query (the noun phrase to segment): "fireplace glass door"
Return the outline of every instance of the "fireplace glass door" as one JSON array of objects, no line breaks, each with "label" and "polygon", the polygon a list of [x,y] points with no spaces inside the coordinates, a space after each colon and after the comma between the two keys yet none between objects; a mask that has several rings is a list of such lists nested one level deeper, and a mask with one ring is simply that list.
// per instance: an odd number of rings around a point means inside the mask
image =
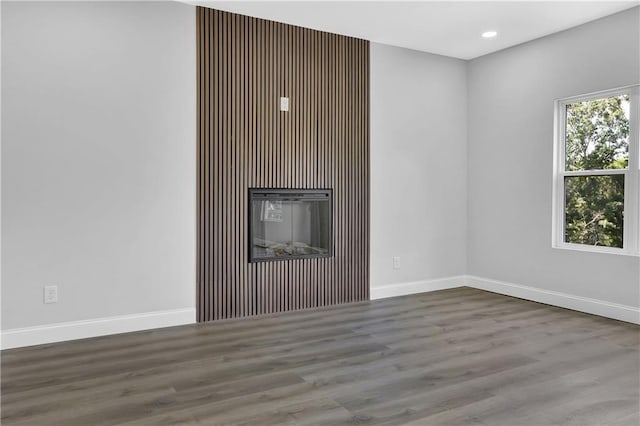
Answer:
[{"label": "fireplace glass door", "polygon": [[261,189],[249,189],[249,231],[249,257],[251,262],[294,259],[299,258],[330,257],[332,253],[332,191],[328,189]]}]

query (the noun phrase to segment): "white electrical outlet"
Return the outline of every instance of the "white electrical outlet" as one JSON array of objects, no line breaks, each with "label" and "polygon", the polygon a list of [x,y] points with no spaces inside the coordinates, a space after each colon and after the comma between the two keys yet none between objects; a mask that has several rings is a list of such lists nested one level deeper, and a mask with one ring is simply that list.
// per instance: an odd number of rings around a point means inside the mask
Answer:
[{"label": "white electrical outlet", "polygon": [[289,111],[289,98],[287,97],[280,97],[280,111]]},{"label": "white electrical outlet", "polygon": [[400,257],[393,257],[393,268],[396,269],[400,269]]},{"label": "white electrical outlet", "polygon": [[44,289],[44,302],[45,304],[56,303],[58,302],[58,288],[55,284],[50,286],[45,286]]}]

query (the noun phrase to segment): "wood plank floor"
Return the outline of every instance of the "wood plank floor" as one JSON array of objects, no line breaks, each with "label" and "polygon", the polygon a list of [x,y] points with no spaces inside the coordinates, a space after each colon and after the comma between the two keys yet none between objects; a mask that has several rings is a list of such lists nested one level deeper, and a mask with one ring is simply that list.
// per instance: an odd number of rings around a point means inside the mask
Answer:
[{"label": "wood plank floor", "polygon": [[274,424],[549,425],[555,424],[638,425],[640,421],[640,327],[634,325],[463,287],[430,293],[257,318],[184,326],[3,351],[2,356],[2,425],[200,424],[205,425],[230,424],[269,425]]}]

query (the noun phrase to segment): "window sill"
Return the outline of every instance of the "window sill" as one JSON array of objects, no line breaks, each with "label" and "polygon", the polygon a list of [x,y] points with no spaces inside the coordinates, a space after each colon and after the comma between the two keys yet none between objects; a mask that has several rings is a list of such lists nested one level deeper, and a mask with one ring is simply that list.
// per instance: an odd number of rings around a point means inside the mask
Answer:
[{"label": "window sill", "polygon": [[598,246],[592,246],[577,244],[565,243],[561,243],[552,245],[552,248],[556,249],[577,251],[584,252],[602,254],[610,254],[614,255],[623,256],[640,257],[640,253],[628,250],[617,248],[606,247]]}]

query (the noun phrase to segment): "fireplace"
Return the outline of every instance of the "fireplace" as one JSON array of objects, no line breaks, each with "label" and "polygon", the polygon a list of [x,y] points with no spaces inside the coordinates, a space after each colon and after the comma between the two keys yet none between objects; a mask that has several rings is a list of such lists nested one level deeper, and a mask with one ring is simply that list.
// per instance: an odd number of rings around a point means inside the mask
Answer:
[{"label": "fireplace", "polygon": [[332,189],[292,189],[250,188],[249,193],[249,261],[254,262],[297,259],[332,257]]}]

